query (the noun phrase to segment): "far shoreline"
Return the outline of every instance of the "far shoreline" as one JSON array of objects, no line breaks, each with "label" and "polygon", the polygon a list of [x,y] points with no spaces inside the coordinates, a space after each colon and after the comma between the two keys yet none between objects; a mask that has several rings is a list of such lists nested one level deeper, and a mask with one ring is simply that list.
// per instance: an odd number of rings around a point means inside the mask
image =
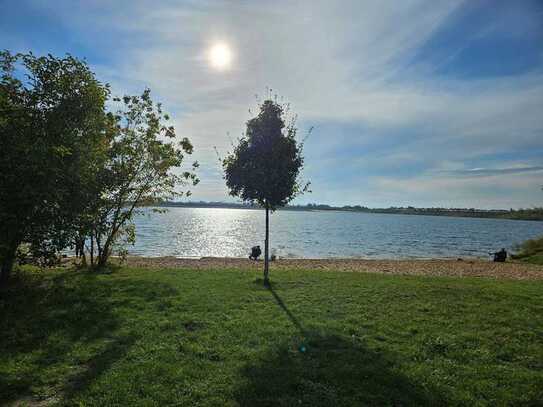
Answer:
[{"label": "far shoreline", "polygon": [[[321,212],[338,212],[372,214],[408,215],[440,217],[486,219],[516,220],[533,221],[543,221],[543,208],[521,209],[486,209],[464,208],[426,208],[406,207],[372,208],[357,206],[345,206],[341,207],[326,205],[293,205],[278,208],[278,211]],[[261,210],[262,208],[256,205],[250,205],[237,203],[203,202],[165,202],[163,203],[147,207],[174,208],[215,209],[238,209]]]}]

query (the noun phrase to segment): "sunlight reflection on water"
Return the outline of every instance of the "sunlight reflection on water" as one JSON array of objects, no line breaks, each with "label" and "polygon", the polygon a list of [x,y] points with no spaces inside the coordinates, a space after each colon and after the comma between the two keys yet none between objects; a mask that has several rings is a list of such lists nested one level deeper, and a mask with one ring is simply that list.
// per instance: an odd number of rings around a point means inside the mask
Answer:
[{"label": "sunlight reflection on water", "polygon": [[[279,211],[271,216],[270,240],[272,249],[281,257],[320,258],[335,257],[391,258],[446,257],[486,257],[486,253],[504,247],[510,250],[517,244],[529,238],[543,235],[543,222],[515,221],[507,220],[398,215],[339,212]],[[265,218],[263,210],[208,208],[170,208],[166,214],[159,214],[149,211],[136,219],[137,239],[135,246],[128,248],[131,254],[150,256],[204,257],[246,257],[251,246],[259,244],[263,247]]]}]

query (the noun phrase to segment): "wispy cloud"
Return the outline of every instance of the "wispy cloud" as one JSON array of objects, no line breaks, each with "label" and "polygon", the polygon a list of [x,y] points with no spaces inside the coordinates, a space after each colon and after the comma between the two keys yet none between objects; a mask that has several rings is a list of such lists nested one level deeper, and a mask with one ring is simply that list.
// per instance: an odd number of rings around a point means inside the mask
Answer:
[{"label": "wispy cloud", "polygon": [[[397,186],[404,192],[400,199],[429,205],[448,200],[470,206],[473,199],[483,204],[470,178],[509,176],[510,191],[516,193],[515,206],[531,206],[540,200],[536,194],[543,159],[529,155],[542,150],[543,118],[543,47],[534,45],[543,32],[536,20],[538,15],[531,2],[518,2],[504,9],[460,1],[439,2],[414,0],[401,2],[319,1],[304,2],[134,1],[130,3],[97,1],[77,4],[67,0],[53,3],[32,2],[33,7],[67,29],[87,49],[94,49],[97,72],[119,92],[133,92],[149,85],[174,115],[178,134],[192,138],[201,164],[202,188],[195,190],[195,199],[227,199],[213,146],[224,152],[242,131],[249,116],[248,109],[255,106],[255,94],[263,94],[268,86],[286,97],[300,117],[301,130],[317,126],[307,145],[307,176],[313,180],[314,194],[305,200],[356,203],[376,202],[394,204],[399,197],[386,189]],[[539,55],[539,63],[506,75],[458,74],[478,67],[465,61],[464,54],[484,40],[482,51],[499,55],[500,49],[526,43],[521,52]],[[204,53],[217,40],[229,43],[234,53],[233,69],[219,73],[208,66]],[[491,194],[483,205],[494,206],[506,203]],[[525,169],[512,168],[510,162],[521,162]],[[505,46],[493,48],[493,38]],[[425,193],[416,194],[423,184]]]},{"label": "wispy cloud", "polygon": [[474,168],[461,170],[449,171],[448,170],[447,174],[452,175],[457,175],[467,177],[494,176],[500,176],[506,174],[517,174],[539,172],[543,172],[543,166],[528,166],[522,167],[497,168]]}]

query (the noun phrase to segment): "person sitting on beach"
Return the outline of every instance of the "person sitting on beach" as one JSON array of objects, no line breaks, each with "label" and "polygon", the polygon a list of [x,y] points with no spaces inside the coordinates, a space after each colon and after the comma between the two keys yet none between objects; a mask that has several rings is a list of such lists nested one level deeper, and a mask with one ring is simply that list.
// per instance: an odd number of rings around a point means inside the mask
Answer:
[{"label": "person sitting on beach", "polygon": [[257,260],[259,256],[260,256],[262,252],[261,253],[260,245],[259,247],[258,245],[251,248],[251,254],[249,255],[249,259],[253,260]]},{"label": "person sitting on beach", "polygon": [[500,251],[493,253],[494,257],[494,262],[505,262],[507,257],[507,253],[504,247]]}]

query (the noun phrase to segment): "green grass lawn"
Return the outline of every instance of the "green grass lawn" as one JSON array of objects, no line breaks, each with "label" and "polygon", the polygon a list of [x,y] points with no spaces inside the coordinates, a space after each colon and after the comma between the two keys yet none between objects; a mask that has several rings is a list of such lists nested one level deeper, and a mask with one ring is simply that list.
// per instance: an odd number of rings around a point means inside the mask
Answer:
[{"label": "green grass lawn", "polygon": [[528,263],[532,264],[543,265],[543,253],[537,253],[539,254],[535,254],[522,258],[522,261]]},{"label": "green grass lawn", "polygon": [[373,274],[320,272],[272,272],[273,290],[263,289],[254,272],[232,271],[149,270],[121,268],[109,274],[62,270],[21,274],[8,290],[0,291],[0,404],[27,403],[97,405],[277,406],[440,405],[543,405],[543,281],[506,281],[502,280],[389,276]]}]

